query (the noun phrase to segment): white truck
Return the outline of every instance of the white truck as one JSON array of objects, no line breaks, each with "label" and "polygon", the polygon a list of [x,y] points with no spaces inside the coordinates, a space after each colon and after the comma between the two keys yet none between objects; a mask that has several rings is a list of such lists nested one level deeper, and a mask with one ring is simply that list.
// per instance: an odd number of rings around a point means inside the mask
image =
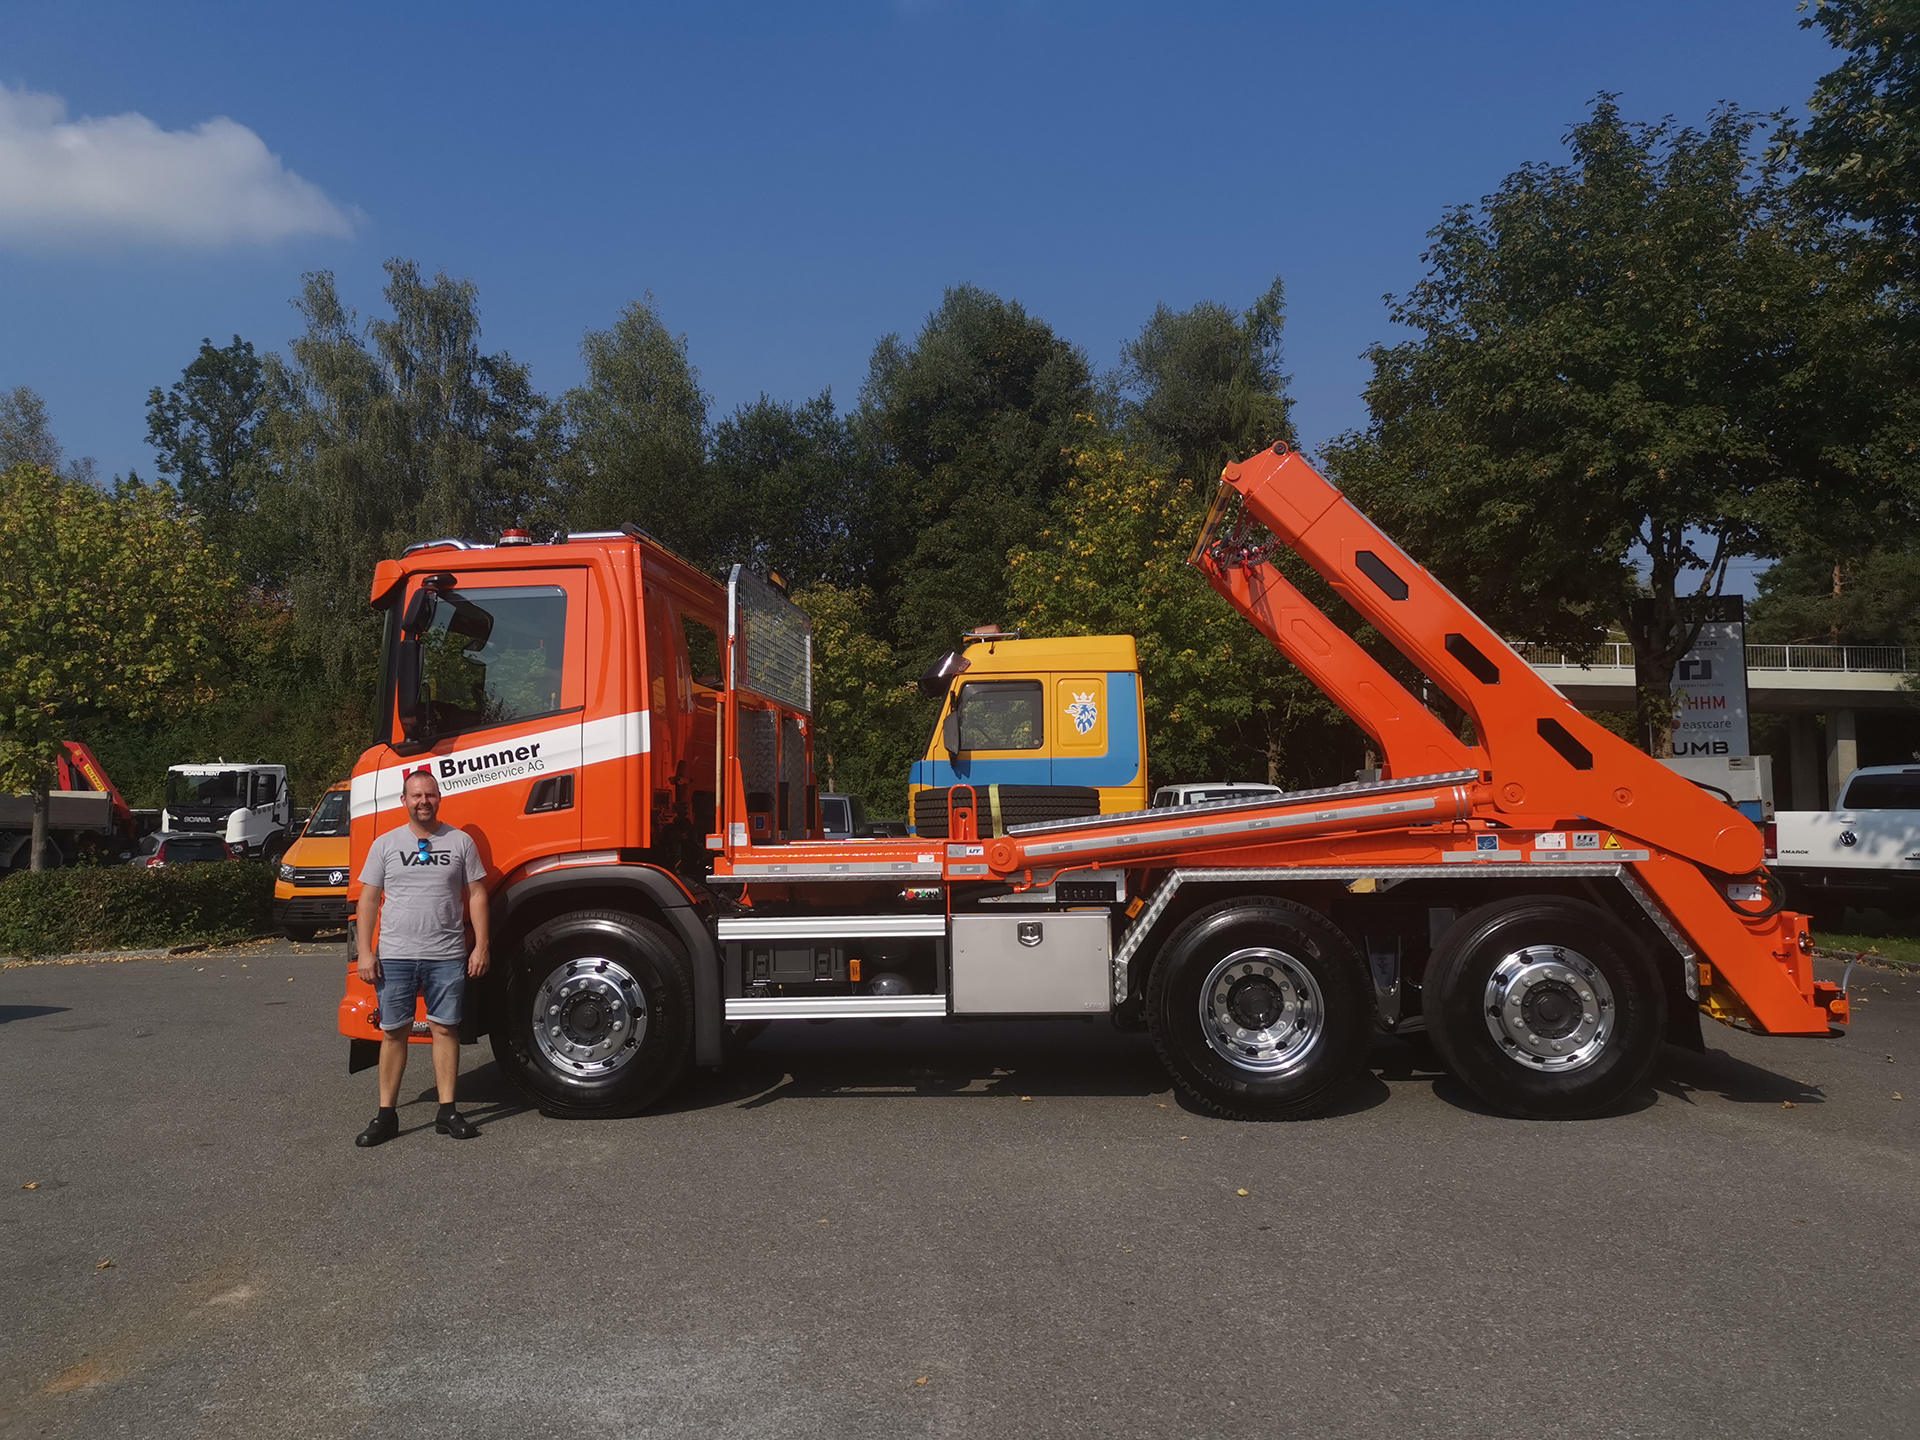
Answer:
[{"label": "white truck", "polygon": [[207,764],[183,764],[168,768],[161,829],[168,832],[198,832],[219,834],[231,847],[251,858],[265,858],[275,863],[291,841],[292,813],[283,764],[244,764],[219,761]]},{"label": "white truck", "polygon": [[1851,774],[1831,812],[1776,811],[1773,851],[1768,867],[1786,885],[1790,906],[1814,917],[1816,929],[1835,929],[1843,922],[1845,907],[1876,908],[1897,916],[1920,912],[1920,765],[1862,767]]}]

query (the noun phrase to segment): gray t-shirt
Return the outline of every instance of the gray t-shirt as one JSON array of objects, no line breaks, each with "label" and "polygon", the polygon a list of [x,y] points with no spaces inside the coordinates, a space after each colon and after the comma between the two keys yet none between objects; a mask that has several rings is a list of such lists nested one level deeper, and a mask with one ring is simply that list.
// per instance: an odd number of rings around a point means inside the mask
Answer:
[{"label": "gray t-shirt", "polygon": [[359,877],[362,885],[379,887],[385,895],[379,922],[378,956],[393,959],[464,960],[467,956],[464,928],[465,895],[468,884],[484,879],[485,871],[472,840],[458,829],[440,823],[431,837],[423,842],[406,823],[375,838]]}]

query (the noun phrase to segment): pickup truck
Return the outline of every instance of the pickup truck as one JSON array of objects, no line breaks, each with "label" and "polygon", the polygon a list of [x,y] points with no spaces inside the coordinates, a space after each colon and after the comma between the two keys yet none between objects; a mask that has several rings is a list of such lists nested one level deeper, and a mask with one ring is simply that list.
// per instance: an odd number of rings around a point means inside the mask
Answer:
[{"label": "pickup truck", "polygon": [[1791,905],[1813,916],[1817,930],[1838,928],[1847,906],[1878,908],[1898,916],[1920,912],[1920,766],[1877,766],[1858,769],[1849,776],[1838,803],[1830,812],[1776,811],[1775,853],[1769,867],[1786,886]]}]

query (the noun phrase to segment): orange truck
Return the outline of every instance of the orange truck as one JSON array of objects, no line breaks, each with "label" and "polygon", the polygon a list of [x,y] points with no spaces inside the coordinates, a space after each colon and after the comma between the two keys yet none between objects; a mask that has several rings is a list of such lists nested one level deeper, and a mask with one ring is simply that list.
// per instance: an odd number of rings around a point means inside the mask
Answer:
[{"label": "orange truck", "polygon": [[[1137,679],[1124,637],[1027,641],[984,631],[922,679],[942,711],[913,783],[916,832],[903,838],[825,841],[815,811],[810,627],[784,593],[738,567],[719,585],[632,526],[536,545],[512,531],[496,546],[436,541],[378,567],[372,600],[386,615],[384,720],[351,779],[353,855],[402,820],[402,779],[424,764],[440,778],[444,819],[471,833],[488,868],[496,968],[468,1002],[467,1035],[488,1034],[501,1067],[549,1113],[630,1114],[767,1023],[839,1018],[997,1019],[1100,1015],[1147,1033],[1181,1092],[1224,1117],[1300,1119],[1334,1107],[1357,1078],[1377,1033],[1425,1034],[1441,1061],[1484,1101],[1517,1116],[1578,1117],[1605,1110],[1647,1080],[1663,1039],[1699,1046],[1701,1013],[1760,1034],[1830,1036],[1847,1022],[1846,994],[1814,974],[1808,928],[1764,868],[1761,834],[1742,814],[1585,718],[1298,455],[1275,449],[1228,468],[1191,560],[1203,577],[1373,737],[1381,778],[1309,791],[1146,809]],[[1472,723],[1464,738],[1287,581],[1272,559],[1283,545],[1303,558]],[[373,1060],[375,996],[350,970],[338,1017],[356,1068]]]}]

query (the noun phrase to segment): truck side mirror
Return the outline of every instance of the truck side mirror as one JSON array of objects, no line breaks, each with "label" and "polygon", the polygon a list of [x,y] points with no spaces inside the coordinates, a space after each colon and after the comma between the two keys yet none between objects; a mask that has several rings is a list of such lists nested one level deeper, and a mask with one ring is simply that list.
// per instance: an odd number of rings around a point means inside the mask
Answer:
[{"label": "truck side mirror", "polygon": [[423,587],[415,592],[409,600],[403,615],[400,628],[403,637],[417,636],[430,626],[437,598],[433,591]]},{"label": "truck side mirror", "polygon": [[958,709],[949,712],[942,725],[942,743],[950,758],[958,755],[961,750],[961,718]]}]

